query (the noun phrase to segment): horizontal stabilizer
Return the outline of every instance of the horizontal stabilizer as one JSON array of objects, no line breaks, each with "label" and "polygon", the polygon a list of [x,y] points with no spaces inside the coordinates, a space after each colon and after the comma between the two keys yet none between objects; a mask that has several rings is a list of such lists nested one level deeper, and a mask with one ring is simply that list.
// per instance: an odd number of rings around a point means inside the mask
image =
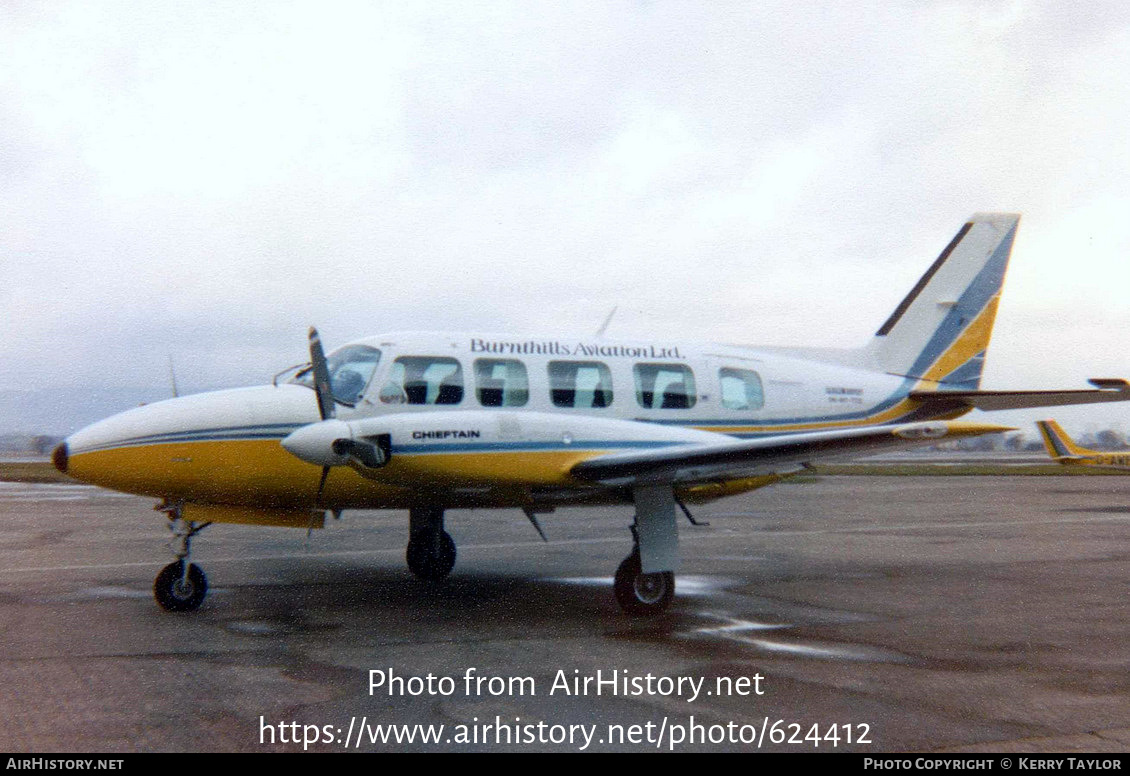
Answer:
[{"label": "horizontal stabilizer", "polygon": [[1130,383],[1121,379],[1091,379],[1091,384],[1099,386],[1097,390],[1007,391],[910,391],[909,399],[934,405],[942,404],[953,409],[973,408],[987,411],[1123,401],[1130,401]]}]

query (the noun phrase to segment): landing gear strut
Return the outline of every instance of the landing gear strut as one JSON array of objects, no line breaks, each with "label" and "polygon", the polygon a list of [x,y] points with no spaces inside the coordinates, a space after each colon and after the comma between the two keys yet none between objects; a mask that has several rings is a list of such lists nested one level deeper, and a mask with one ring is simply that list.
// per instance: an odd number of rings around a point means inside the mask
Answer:
[{"label": "landing gear strut", "polygon": [[411,572],[420,578],[429,581],[435,581],[445,578],[453,569],[456,559],[456,547],[453,539],[444,529],[444,510],[435,506],[410,509],[410,537],[406,552],[407,565]]},{"label": "landing gear strut", "polygon": [[[682,506],[669,485],[639,485],[632,489],[632,498],[636,508],[632,529],[632,552],[616,570],[616,578],[611,587],[622,610],[636,616],[647,616],[665,611],[675,596],[675,569],[679,563],[679,536],[675,513],[676,504]],[[647,573],[644,575],[644,557],[647,561]]]},{"label": "landing gear strut", "polygon": [[179,507],[170,507],[163,510],[168,513],[170,521],[169,526],[173,536],[170,546],[177,560],[163,568],[155,579],[153,591],[156,602],[166,611],[175,612],[193,611],[201,605],[207,593],[207,581],[204,572],[190,561],[191,538],[211,524],[205,523],[200,525],[181,519]]}]

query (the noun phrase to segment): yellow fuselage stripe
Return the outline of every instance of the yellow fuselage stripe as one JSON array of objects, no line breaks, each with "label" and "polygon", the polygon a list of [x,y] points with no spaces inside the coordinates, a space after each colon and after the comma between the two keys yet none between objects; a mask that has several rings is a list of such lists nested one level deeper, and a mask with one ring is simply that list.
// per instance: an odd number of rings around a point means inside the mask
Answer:
[{"label": "yellow fuselage stripe", "polygon": [[[321,468],[301,461],[281,447],[278,439],[185,442],[121,447],[71,455],[67,472],[78,480],[125,492],[179,500],[279,508],[313,505],[321,475]],[[540,486],[583,486],[567,474],[577,462],[609,451],[602,450],[398,454],[373,477],[363,477],[347,467],[334,467],[325,485],[322,502],[326,506],[378,507],[419,501],[428,490],[490,485],[501,493],[519,492]],[[497,496],[484,499],[493,503]]]}]

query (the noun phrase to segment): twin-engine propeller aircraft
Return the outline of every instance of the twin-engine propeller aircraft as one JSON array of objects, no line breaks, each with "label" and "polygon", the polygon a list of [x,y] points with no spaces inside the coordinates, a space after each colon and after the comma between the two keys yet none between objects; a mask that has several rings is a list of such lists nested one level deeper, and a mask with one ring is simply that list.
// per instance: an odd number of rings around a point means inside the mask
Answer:
[{"label": "twin-engine propeller aircraft", "polygon": [[1130,470],[1130,452],[1107,453],[1081,447],[1063,430],[1055,420],[1050,419],[1037,422],[1047,452],[1056,462],[1068,466]]},{"label": "twin-engine propeller aircraft", "polygon": [[984,410],[1130,400],[1130,387],[1124,381],[1103,381],[1095,391],[980,391],[980,377],[1019,216],[981,213],[969,219],[866,346],[852,350],[799,350],[659,341],[628,342],[470,333],[405,333],[358,340],[324,356],[318,334],[310,330],[310,364],[282,371],[271,385],[180,397],[123,412],[73,434],[54,453],[56,468],[81,481],[161,499],[157,508],[169,518],[176,561],[160,571],[154,586],[156,601],[168,611],[195,610],[206,596],[205,574],[190,561],[190,540],[206,525],[225,522],[321,529],[326,513],[352,509],[408,509],[407,567],[424,580],[443,579],[455,565],[456,545],[444,528],[444,512],[452,508],[519,507],[539,531],[536,515],[569,505],[634,504],[633,549],[615,573],[614,590],[621,607],[633,614],[657,613],[671,602],[678,559],[677,515],[687,507],[766,486],[824,459],[873,453],[1009,429],[1001,426],[950,422],[975,407]]}]

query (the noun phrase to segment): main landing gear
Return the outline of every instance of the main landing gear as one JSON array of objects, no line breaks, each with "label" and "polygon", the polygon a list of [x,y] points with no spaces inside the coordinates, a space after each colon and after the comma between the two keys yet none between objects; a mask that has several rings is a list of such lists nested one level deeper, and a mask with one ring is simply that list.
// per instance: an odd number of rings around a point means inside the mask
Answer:
[{"label": "main landing gear", "polygon": [[[444,510],[440,507],[418,507],[410,510],[410,537],[406,551],[406,559],[409,570],[418,578],[428,581],[437,581],[447,577],[454,567],[457,553],[454,541],[444,528]],[[673,571],[662,571],[643,574],[639,544],[640,531],[638,523],[631,526],[634,543],[633,551],[620,565],[616,572],[614,582],[614,594],[621,608],[630,615],[641,616],[655,615],[665,611],[673,599],[675,590],[675,579]]]},{"label": "main landing gear", "polygon": [[645,483],[635,486],[632,492],[633,502],[636,508],[633,523],[630,527],[633,539],[633,550],[617,569],[614,579],[614,592],[617,602],[626,613],[636,616],[648,616],[660,614],[667,609],[674,597],[675,589],[674,571],[678,565],[678,536],[676,514],[677,505],[693,524],[699,524],[675,495],[670,485]]},{"label": "main landing gear", "polygon": [[619,565],[614,578],[614,594],[619,605],[627,613],[634,616],[649,616],[659,614],[666,610],[674,597],[675,587],[674,572],[666,571],[644,574],[642,569],[637,529],[633,524],[632,529],[633,537],[636,541],[631,552]]},{"label": "main landing gear", "polygon": [[406,559],[409,570],[418,577],[428,581],[435,581],[445,578],[453,569],[456,559],[456,547],[453,539],[444,529],[444,509],[435,507],[423,507],[410,509],[410,537],[406,551]]},{"label": "main landing gear", "polygon": [[163,568],[155,579],[153,591],[155,600],[162,609],[172,612],[193,611],[200,606],[207,594],[207,581],[204,572],[190,561],[191,538],[211,524],[205,523],[200,525],[181,519],[179,507],[169,507],[162,510],[167,512],[170,520],[169,527],[173,535],[170,546],[177,560]]},{"label": "main landing gear", "polygon": [[658,614],[666,610],[674,596],[675,588],[674,573],[669,571],[646,574],[642,573],[639,551],[636,547],[631,554],[619,565],[614,578],[614,593],[618,603],[626,613],[637,616],[645,616]]}]

